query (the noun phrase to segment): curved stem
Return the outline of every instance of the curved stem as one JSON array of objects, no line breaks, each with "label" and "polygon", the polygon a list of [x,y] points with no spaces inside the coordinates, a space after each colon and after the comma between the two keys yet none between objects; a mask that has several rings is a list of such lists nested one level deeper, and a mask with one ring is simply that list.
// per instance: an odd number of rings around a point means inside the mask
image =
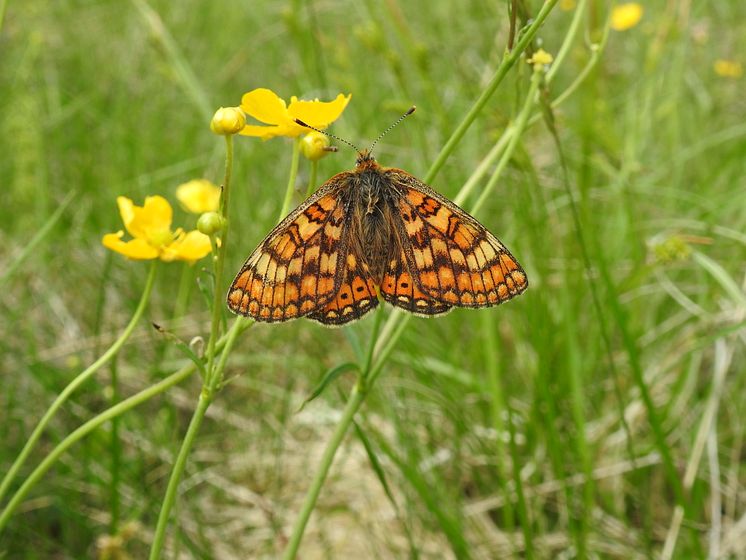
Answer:
[{"label": "curved stem", "polygon": [[138,393],[103,412],[85,423],[69,435],[52,450],[24,482],[17,492],[13,496],[0,516],[0,532],[2,531],[12,514],[30,490],[44,475],[66,450],[91,432],[97,429],[105,423],[162,392],[185,379],[194,372],[195,366],[190,364],[154,385]]},{"label": "curved stem", "polygon": [[225,338],[226,342],[215,370],[215,374],[209,374],[200,394],[197,407],[193,415],[176,459],[170,476],[157,524],[149,558],[153,560],[161,557],[169,517],[177,496],[178,487],[190,452],[204,417],[213,399],[218,383],[222,376],[227,358],[238,335],[249,325],[243,317],[237,317]]},{"label": "curved stem", "polygon": [[567,55],[578,32],[586,9],[587,0],[580,0],[575,8],[574,15],[561,46],[554,58],[554,62],[546,75],[546,81],[551,82],[557,71],[558,71]]},{"label": "curved stem", "polygon": [[451,136],[437,157],[424,179],[424,183],[430,183],[458,144],[468,129],[477,117],[509,71],[532,40],[558,0],[547,0],[542,7],[533,22],[528,26],[513,50],[508,53],[504,58],[490,82]]},{"label": "curved stem", "polygon": [[[162,392],[181,381],[193,373],[196,368],[195,364],[191,363],[155,385],[136,394],[94,417],[60,442],[36,469],[31,474],[11,499],[0,515],[0,534],[15,510],[30,490],[69,447],[108,421],[119,416],[125,412]],[[238,335],[239,335],[254,323],[243,321],[236,321],[232,330],[218,341],[216,345],[217,352],[223,349],[229,352]],[[222,354],[220,364],[226,363]]]},{"label": "curved stem", "polygon": [[281,210],[278,218],[278,222],[284,218],[290,209],[299,165],[300,151],[300,138],[294,139],[292,155],[290,174]]},{"label": "curved stem", "polygon": [[203,389],[198,400],[198,405],[192,417],[169,478],[166,492],[159,515],[149,558],[153,559],[160,558],[165,540],[166,528],[171,511],[175,502],[178,488],[186,463],[189,454],[206,412],[211,402],[210,398]]},{"label": "curved stem", "polygon": [[[304,531],[338,448],[357,411],[363,402],[368,391],[380,373],[387,357],[403,331],[409,319],[402,314],[394,312],[384,328],[382,336],[378,337],[379,325],[375,326],[371,341],[372,350],[366,357],[366,367],[354,388],[337,427],[323,455],[321,463],[307,494],[299,517],[296,521],[290,541],[283,555],[283,560],[289,560],[295,558]],[[430,183],[472,123],[484,107],[505,76],[532,39],[558,0],[547,0],[514,49],[502,61],[491,81],[446,143],[425,177],[425,182]],[[524,125],[527,115],[523,115]],[[384,338],[390,336],[389,341]]]},{"label": "curved stem", "polygon": [[115,356],[130,336],[141,317],[147,305],[154,283],[158,262],[157,260],[152,260],[144,290],[137,307],[130,321],[120,336],[101,357],[69,383],[57,397],[36,426],[26,443],[0,484],[0,501],[4,497],[12,481],[38,441],[43,431],[58,410],[75,390]]},{"label": "curved stem", "polygon": [[214,290],[212,308],[211,335],[208,343],[206,376],[200,394],[197,405],[181,445],[169,478],[166,491],[159,515],[149,558],[156,559],[161,557],[169,518],[177,497],[178,488],[190,453],[200,427],[220,383],[226,358],[238,333],[241,329],[242,322],[239,318],[233,324],[217,367],[215,366],[216,348],[223,307],[222,300],[222,279],[227,248],[227,238],[230,224],[228,218],[230,188],[233,160],[233,145],[232,136],[226,136],[226,161],[220,209],[225,225],[221,237],[221,241],[215,261],[215,269]]},{"label": "curved stem", "polygon": [[309,181],[305,195],[306,198],[310,196],[315,189],[317,179],[318,167],[318,161],[312,161],[311,166],[311,170],[310,174]]},{"label": "curved stem", "polygon": [[543,71],[535,69],[532,75],[530,86],[523,106],[512,129],[512,133],[510,140],[501,157],[496,168],[487,184],[484,188],[471,210],[473,214],[477,213],[490,195],[497,183],[497,181],[510,160],[515,149],[522,136],[524,130],[531,110],[536,102],[537,93],[543,76]]},{"label": "curved stem", "polygon": [[221,289],[224,264],[226,257],[228,232],[230,228],[228,213],[228,206],[232,173],[233,153],[233,137],[228,134],[225,138],[226,144],[226,158],[225,173],[220,201],[220,211],[225,224],[220,236],[221,242],[215,260],[214,283],[211,325],[211,332],[207,352],[207,365],[208,379],[212,372],[215,355],[215,345],[218,337],[223,307],[222,302],[223,298]]},{"label": "curved stem", "polygon": [[301,511],[295,523],[290,540],[282,556],[282,560],[290,560],[295,558],[306,526],[327,476],[337,451],[357,411],[365,398],[365,393],[360,386],[360,379],[353,389],[342,416],[322,456],[320,464],[305,498]]},{"label": "curved stem", "polygon": [[371,338],[363,367],[351,394],[342,416],[324,452],[317,472],[307,493],[300,513],[294,525],[289,543],[283,555],[283,559],[292,559],[296,555],[307,524],[337,451],[354,418],[355,414],[362,404],[370,383],[370,377],[374,351],[384,313],[384,306],[382,300],[375,315]]}]

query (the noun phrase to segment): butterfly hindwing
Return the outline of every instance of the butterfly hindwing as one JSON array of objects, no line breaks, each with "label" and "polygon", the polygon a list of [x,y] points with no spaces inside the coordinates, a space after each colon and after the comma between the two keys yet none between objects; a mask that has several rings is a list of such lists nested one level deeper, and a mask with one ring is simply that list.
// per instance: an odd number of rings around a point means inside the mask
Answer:
[{"label": "butterfly hindwing", "polygon": [[415,280],[422,292],[446,305],[472,308],[496,305],[508,300],[524,291],[528,285],[525,273],[503,244],[473,217],[408,173],[398,170],[389,170],[390,176],[400,190],[399,207],[404,251],[411,270],[415,272]]},{"label": "butterfly hindwing", "polygon": [[322,308],[338,294],[346,269],[341,263],[345,261],[347,254],[346,238],[343,234],[347,225],[348,215],[339,196],[339,182],[344,180],[341,174],[330,180],[272,230],[247,260],[233,281],[228,293],[227,302],[230,309],[239,314],[249,316],[258,321],[271,322],[285,321],[312,313]]},{"label": "butterfly hindwing", "polygon": [[452,307],[422,292],[417,283],[413,278],[409,270],[408,260],[404,251],[400,250],[397,258],[392,258],[389,262],[380,287],[381,294],[385,301],[394,306],[415,314],[426,316],[440,315],[449,312]]},{"label": "butterfly hindwing", "polygon": [[322,308],[307,315],[306,317],[328,326],[338,326],[351,322],[360,318],[378,305],[378,301],[374,282],[370,275],[367,265],[360,256],[360,252],[355,249],[356,245],[350,239],[348,252],[345,259],[344,276],[335,296]]}]

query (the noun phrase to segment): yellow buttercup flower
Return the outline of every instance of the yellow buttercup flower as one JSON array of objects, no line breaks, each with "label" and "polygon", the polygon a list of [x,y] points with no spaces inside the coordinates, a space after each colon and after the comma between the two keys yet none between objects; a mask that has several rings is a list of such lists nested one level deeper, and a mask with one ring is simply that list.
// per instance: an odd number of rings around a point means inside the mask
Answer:
[{"label": "yellow buttercup flower", "polygon": [[627,30],[637,25],[643,16],[643,6],[637,3],[631,2],[614,6],[611,15],[611,26],[614,30],[619,31]]},{"label": "yellow buttercup flower", "polygon": [[315,128],[324,129],[341,115],[351,98],[351,94],[346,96],[339,94],[335,100],[328,102],[299,100],[293,95],[289,105],[272,91],[265,88],[259,88],[243,95],[240,108],[248,115],[266,125],[246,125],[239,133],[243,135],[258,137],[266,140],[277,136],[296,137],[308,132],[308,128],[296,124],[295,119],[299,119]]},{"label": "yellow buttercup flower", "polygon": [[719,59],[714,62],[713,68],[716,74],[722,77],[733,78],[740,78],[743,74],[743,68],[740,62],[723,59]]},{"label": "yellow buttercup flower", "polygon": [[191,262],[201,259],[212,250],[209,237],[197,231],[184,232],[181,228],[171,231],[173,211],[167,200],[160,196],[146,197],[143,207],[136,206],[129,198],[119,196],[117,202],[122,220],[126,229],[133,239],[123,242],[124,231],[103,235],[102,243],[105,247],[132,259],[143,260],[159,258],[164,261],[181,260]]},{"label": "yellow buttercup flower", "polygon": [[196,214],[201,214],[207,212],[213,212],[218,210],[221,192],[221,189],[206,179],[195,179],[179,185],[176,190],[176,197],[185,209],[189,212]]}]

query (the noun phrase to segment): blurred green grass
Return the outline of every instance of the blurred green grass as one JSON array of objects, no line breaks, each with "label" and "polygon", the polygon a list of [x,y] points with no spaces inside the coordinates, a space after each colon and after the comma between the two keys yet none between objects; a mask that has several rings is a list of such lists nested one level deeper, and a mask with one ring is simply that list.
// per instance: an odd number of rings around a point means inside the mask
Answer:
[{"label": "blurred green grass", "polygon": [[[381,463],[377,472],[352,433],[335,464],[301,549],[303,557],[493,557],[525,555],[527,538],[536,557],[651,557],[664,551],[676,504],[633,374],[642,372],[678,475],[697,474],[685,488],[690,506],[673,557],[739,557],[744,547],[744,311],[746,132],[744,78],[719,77],[712,64],[746,53],[746,6],[725,0],[703,4],[649,5],[638,27],[611,34],[600,64],[555,114],[606,329],[595,312],[556,147],[541,121],[529,130],[479,217],[523,263],[532,284],[527,294],[499,308],[480,311],[458,310],[439,320],[412,319],[359,419],[360,431]],[[351,91],[352,102],[332,131],[364,145],[414,102],[419,112],[388,135],[377,150],[378,161],[422,175],[490,77],[506,46],[508,23],[506,4],[398,2],[79,2],[9,4],[0,34],[0,145],[2,270],[9,269],[71,191],[75,198],[46,236],[6,279],[2,295],[0,425],[0,471],[10,464],[53,397],[114,338],[134,310],[147,266],[105,254],[100,237],[121,227],[114,198],[161,194],[171,199],[177,184],[201,175],[220,181],[223,148],[206,126],[213,108],[238,104],[243,91],[268,86],[284,97],[327,98]],[[346,330],[326,330],[306,321],[249,330],[230,361],[229,383],[210,412],[188,466],[179,505],[176,547],[184,557],[274,557],[281,548],[342,404],[333,391],[294,413],[325,370],[355,357],[371,330],[368,319]],[[104,429],[71,452],[45,479],[0,538],[0,554],[22,558],[95,556],[97,540],[112,530],[110,435]],[[120,419],[119,523],[140,523],[125,546],[136,559],[148,548],[170,467],[200,387],[197,379]],[[290,157],[288,142],[237,139],[231,272],[271,228],[281,205]],[[524,64],[511,73],[432,185],[453,197],[517,112],[530,73]],[[117,361],[122,394],[135,392],[176,369],[183,361],[144,323]],[[162,269],[147,318],[166,325],[185,339],[207,334],[209,316],[196,287],[186,314],[174,318],[173,295],[185,271],[173,264]],[[104,372],[75,396],[51,427],[27,470],[66,434],[107,405],[108,373]],[[590,55],[581,35],[550,87],[553,97],[574,81]],[[574,12],[556,9],[540,34],[542,48],[556,54]],[[352,166],[354,154],[343,147],[320,163],[320,179]],[[591,1],[591,14],[601,23],[606,7]],[[177,212],[176,223],[192,228],[191,216]],[[393,508],[380,482],[383,476],[398,507]],[[310,169],[302,165],[300,190]]]}]

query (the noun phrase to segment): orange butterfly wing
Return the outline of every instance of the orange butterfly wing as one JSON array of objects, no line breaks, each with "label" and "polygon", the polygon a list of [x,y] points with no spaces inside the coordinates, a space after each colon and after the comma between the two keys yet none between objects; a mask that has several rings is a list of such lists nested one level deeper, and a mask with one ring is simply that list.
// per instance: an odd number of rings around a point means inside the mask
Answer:
[{"label": "orange butterfly wing", "polygon": [[384,275],[380,289],[381,294],[385,301],[395,306],[417,315],[430,316],[444,314],[451,310],[451,306],[444,303],[423,292],[410,272],[408,261],[404,250],[400,251],[398,258],[392,258]]},{"label": "orange butterfly wing", "polygon": [[526,274],[504,245],[474,218],[447,199],[408,173],[394,168],[386,172],[403,195],[399,200],[400,218],[400,235],[407,262],[419,289],[426,295],[443,304],[450,306],[478,308],[500,304],[523,292],[528,286]]},{"label": "orange butterfly wing", "polygon": [[345,182],[347,174],[343,173],[332,178],[273,229],[249,257],[231,284],[227,298],[228,307],[235,313],[251,317],[257,321],[270,322],[284,321],[307,315],[321,309],[339,293],[348,268],[340,264],[347,260],[347,247],[344,234],[348,219],[344,206],[338,195],[340,186]]},{"label": "orange butterfly wing", "polygon": [[355,248],[356,244],[350,239],[349,248],[345,261],[344,277],[334,298],[322,308],[307,315],[306,318],[314,320],[328,326],[339,326],[359,319],[379,304],[374,283],[367,266]]}]

